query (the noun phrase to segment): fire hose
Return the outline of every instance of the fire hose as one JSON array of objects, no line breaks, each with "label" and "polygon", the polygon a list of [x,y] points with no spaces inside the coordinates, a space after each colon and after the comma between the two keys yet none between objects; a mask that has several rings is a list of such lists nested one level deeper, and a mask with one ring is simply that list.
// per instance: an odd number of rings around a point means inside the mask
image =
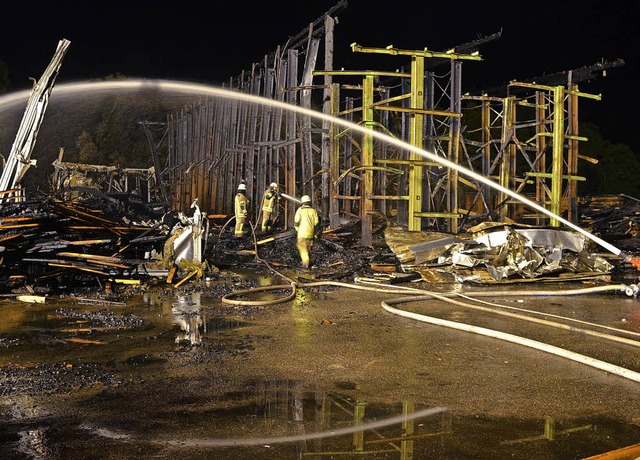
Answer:
[{"label": "fire hose", "polygon": [[[513,311],[527,312],[529,314],[537,314],[530,310],[522,309],[480,301],[470,296],[572,296],[590,293],[619,292],[637,292],[637,288],[619,284],[560,291],[524,291],[516,292],[482,291],[471,292],[467,295],[453,292],[441,293],[406,287],[390,287],[378,283],[353,284],[334,281],[323,281],[300,284],[292,281],[290,285],[285,284],[235,291],[222,297],[222,303],[237,305],[265,306],[286,302],[295,298],[298,289],[325,286],[331,286],[390,294],[399,294],[403,297],[382,301],[382,306],[387,312],[422,322],[486,336],[521,345],[558,356],[635,381],[640,383],[640,373],[603,361],[592,358],[566,349],[512,334],[459,322],[451,321],[407,311],[394,307],[400,303],[437,300],[456,305],[563,329],[633,346],[640,347],[640,342],[616,335],[577,327],[552,321],[530,317]],[[290,293],[281,298],[266,300],[249,300],[236,298],[258,292],[290,290]],[[604,329],[608,331],[640,337],[638,333],[545,313],[546,316]],[[488,306],[480,306],[451,298],[460,297],[471,301],[483,303]]]}]

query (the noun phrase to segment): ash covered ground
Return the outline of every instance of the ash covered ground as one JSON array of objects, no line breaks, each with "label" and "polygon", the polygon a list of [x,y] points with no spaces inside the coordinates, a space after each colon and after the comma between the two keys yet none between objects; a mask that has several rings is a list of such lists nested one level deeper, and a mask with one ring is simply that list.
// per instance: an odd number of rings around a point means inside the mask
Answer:
[{"label": "ash covered ground", "polygon": [[[296,239],[294,230],[264,234],[257,232],[255,240],[252,234],[240,239],[232,237],[233,230],[228,230],[219,235],[215,232],[216,237],[211,240],[207,246],[205,253],[206,258],[215,266],[221,267],[242,265],[255,266],[256,262],[264,261],[276,269],[282,268],[295,270],[315,278],[339,280],[353,280],[353,276],[364,276],[375,273],[370,264],[396,264],[396,258],[385,242],[384,235],[385,222],[374,222],[371,246],[362,246],[361,241],[360,221],[354,221],[330,233],[322,234],[316,239],[311,251],[311,270],[302,269],[299,255],[296,245]],[[272,237],[275,239],[264,243],[255,244]]]},{"label": "ash covered ground", "polygon": [[[460,457],[478,458],[477,448],[484,449],[484,458],[549,458],[555,454],[568,459],[579,443],[581,458],[637,441],[638,388],[635,384],[502,343],[396,318],[380,308],[381,294],[362,291],[358,294],[331,287],[314,288],[289,303],[267,307],[223,304],[220,299],[230,292],[258,287],[267,277],[280,284],[268,267],[304,279],[348,281],[376,273],[371,264],[397,264],[383,236],[384,225],[375,223],[372,246],[361,246],[360,223],[355,221],[319,238],[312,250],[312,269],[302,270],[294,237],[275,237],[284,233],[233,238],[233,229],[210,231],[205,253],[209,266],[204,278],[169,287],[163,279],[132,286],[113,284],[110,294],[94,289],[95,295],[114,304],[83,304],[78,296],[50,297],[46,303],[27,305],[4,298],[0,345],[0,414],[6,422],[0,427],[0,458],[86,458],[86,451],[109,452],[112,458],[202,458],[212,452],[148,442],[148,439],[187,439],[207,435],[220,436],[220,427],[234,435],[255,430],[265,396],[264,387],[291,385],[311,395],[345,393],[349,397],[389,405],[406,400],[447,408],[454,414],[459,437],[449,442]],[[591,321],[637,330],[636,300],[620,296],[601,296],[535,301],[531,307],[555,315],[567,310]],[[606,347],[592,337],[583,339],[515,323],[508,330],[561,345],[569,340],[576,351],[598,358],[612,357],[632,370],[639,369],[637,356],[624,349]],[[531,444],[502,445],[502,439],[524,438],[538,431],[542,414],[551,414],[569,427],[598,424],[598,430],[583,431],[583,438],[564,436],[552,443],[537,443],[542,451],[531,452]],[[470,313],[429,303],[417,308],[455,320]],[[225,456],[215,450],[216,458],[295,458],[278,452],[269,457],[262,446],[261,455]],[[478,317],[479,324],[489,327],[503,326],[504,320]],[[268,428],[284,426],[287,420],[264,419]],[[463,417],[471,421],[471,429],[464,431]],[[525,427],[512,434],[515,420]],[[466,443],[477,449],[460,454]],[[486,454],[490,441],[496,445],[495,452]],[[274,238],[258,246],[254,242]]]}]

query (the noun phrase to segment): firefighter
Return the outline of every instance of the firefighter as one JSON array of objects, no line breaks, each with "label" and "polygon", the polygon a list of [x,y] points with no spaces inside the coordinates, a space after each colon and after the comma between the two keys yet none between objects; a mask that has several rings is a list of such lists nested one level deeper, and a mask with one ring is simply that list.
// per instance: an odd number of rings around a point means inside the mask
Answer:
[{"label": "firefighter", "polygon": [[311,205],[311,199],[309,195],[304,195],[301,199],[301,205],[296,211],[294,219],[294,226],[297,232],[297,246],[301,259],[302,267],[306,269],[310,267],[310,251],[313,245],[314,239],[316,236],[316,231],[319,224],[319,218],[316,210]]},{"label": "firefighter", "polygon": [[235,220],[236,218],[235,232],[234,236],[237,238],[240,238],[246,235],[245,225],[247,224],[248,208],[248,199],[246,195],[246,183],[240,183],[237,189],[237,193],[235,197]]},{"label": "firefighter", "polygon": [[270,232],[277,219],[279,208],[280,192],[278,184],[273,181],[265,191],[263,196],[262,211],[262,225],[261,229],[263,233]]}]

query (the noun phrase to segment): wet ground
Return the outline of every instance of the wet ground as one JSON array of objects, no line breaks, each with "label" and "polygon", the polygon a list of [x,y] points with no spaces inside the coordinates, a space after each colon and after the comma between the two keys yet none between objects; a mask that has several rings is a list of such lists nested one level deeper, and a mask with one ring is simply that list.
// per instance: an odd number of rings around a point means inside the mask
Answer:
[{"label": "wet ground", "polygon": [[[126,306],[86,304],[77,297],[50,297],[45,304],[27,304],[6,299],[0,301],[0,459],[180,458],[260,459],[334,458],[415,459],[580,459],[640,442],[640,383],[517,344],[399,317],[382,309],[381,302],[399,295],[325,286],[299,288],[294,300],[266,306],[225,304],[220,298],[232,290],[283,282],[269,273],[253,270],[237,274],[224,271],[208,285],[185,285],[178,290],[154,289],[136,291],[126,298]],[[635,346],[454,305],[435,301],[407,303],[397,308],[528,337],[640,372],[640,354]],[[483,300],[545,312],[547,320],[559,315],[637,332],[640,325],[640,303],[619,293],[546,298],[502,297],[498,294]],[[283,290],[256,294],[255,299],[267,302],[289,293]],[[547,286],[543,289],[564,289],[584,286]],[[411,287],[434,288],[417,282]]]}]

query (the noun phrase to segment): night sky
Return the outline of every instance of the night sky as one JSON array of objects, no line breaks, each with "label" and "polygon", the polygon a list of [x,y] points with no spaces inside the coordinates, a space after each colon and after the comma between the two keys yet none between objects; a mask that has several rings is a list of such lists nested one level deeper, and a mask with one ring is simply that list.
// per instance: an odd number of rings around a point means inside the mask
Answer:
[{"label": "night sky", "polygon": [[[403,49],[424,49],[440,51],[501,31],[503,37],[479,47],[483,61],[463,63],[463,92],[504,85],[511,80],[525,80],[539,76],[622,59],[625,66],[607,71],[607,76],[580,83],[580,91],[604,96],[601,102],[583,99],[580,106],[581,121],[591,121],[599,125],[604,136],[609,142],[629,144],[640,155],[640,144],[636,135],[636,114],[639,104],[637,22],[640,17],[640,1],[622,8],[615,2],[565,0],[525,2],[446,2],[400,0],[384,3],[351,0],[346,9],[339,13],[335,33],[335,67],[350,70],[394,70],[410,63],[407,57],[368,56],[351,52],[349,44],[355,42],[367,47],[383,47],[390,45]],[[9,67],[11,83],[10,91],[30,88],[29,77],[39,78],[54,54],[58,41],[64,37],[72,42],[56,81],[67,82],[98,78],[117,73],[130,77],[157,78],[219,84],[247,69],[336,4],[338,0],[324,1],[205,2],[185,0],[176,2],[120,1],[62,2],[11,2],[3,6],[0,15],[0,57]]]}]

